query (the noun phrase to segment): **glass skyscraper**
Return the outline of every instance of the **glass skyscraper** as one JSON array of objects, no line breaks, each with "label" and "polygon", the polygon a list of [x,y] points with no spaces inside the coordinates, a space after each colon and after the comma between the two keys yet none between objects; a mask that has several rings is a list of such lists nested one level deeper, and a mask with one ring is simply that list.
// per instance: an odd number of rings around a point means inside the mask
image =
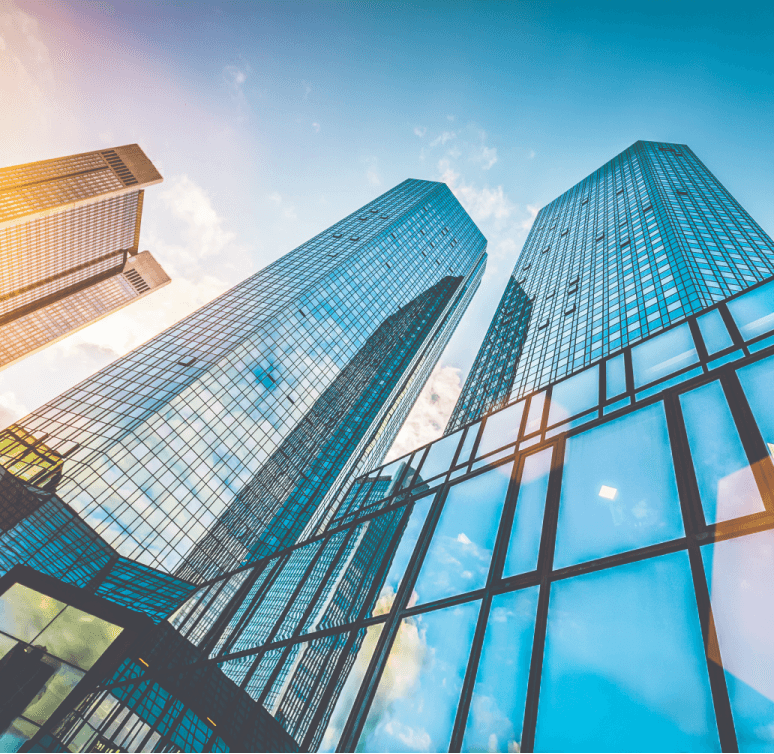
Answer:
[{"label": "glass skyscraper", "polygon": [[145,188],[160,183],[163,179],[137,144],[118,147],[0,169],[0,369],[120,308],[170,282],[168,277],[149,251],[139,251],[140,227]]},{"label": "glass skyscraper", "polygon": [[[186,733],[192,749],[222,751],[238,748],[244,706],[199,707],[194,717],[170,726],[167,709],[207,674],[219,673],[272,716],[301,751],[519,751],[633,750],[766,751],[774,748],[774,642],[771,638],[774,573],[774,276],[771,241],[683,145],[639,142],[540,211],[443,438],[379,468],[349,469],[289,546],[259,538],[240,542],[253,553],[227,572],[186,559],[198,586],[162,626],[167,635],[152,654],[133,655],[74,704],[53,733],[62,747],[173,749]],[[412,351],[406,333],[443,304],[453,282],[439,279],[363,340],[354,369],[373,390],[370,349],[382,337],[402,360]],[[315,445],[304,433],[287,436],[287,448],[312,448],[303,475],[318,467],[317,449],[337,444],[334,432]],[[268,494],[263,483],[222,512],[217,524],[232,533],[242,505]],[[351,403],[340,385],[319,406],[343,405],[355,416],[368,411],[367,396]],[[36,472],[46,474],[58,463],[49,450],[35,446]],[[283,483],[297,511],[316,498],[296,493],[297,476]],[[32,427],[15,430],[29,443]]]}]

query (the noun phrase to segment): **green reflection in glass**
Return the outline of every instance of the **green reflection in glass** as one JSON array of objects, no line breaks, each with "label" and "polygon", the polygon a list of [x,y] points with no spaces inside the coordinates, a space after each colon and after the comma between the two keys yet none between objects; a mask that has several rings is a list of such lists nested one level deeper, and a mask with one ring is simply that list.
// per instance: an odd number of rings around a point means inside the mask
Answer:
[{"label": "green reflection in glass", "polygon": [[702,503],[707,523],[723,521],[765,510],[755,480],[720,383],[716,381],[679,396]]},{"label": "green reflection in glass", "polygon": [[17,640],[4,634],[0,634],[0,659],[3,657],[18,643]]},{"label": "green reflection in glass", "polygon": [[768,332],[774,328],[774,282],[771,282],[731,301],[726,304],[743,338],[748,340]]},{"label": "green reflection in glass", "polygon": [[66,606],[66,604],[17,583],[12,585],[0,598],[0,631],[30,643]]},{"label": "green reflection in glass", "polygon": [[329,720],[318,751],[323,752],[331,752],[335,751],[361,684],[369,665],[384,626],[384,624],[376,624],[360,631],[361,643],[354,663],[348,675]]},{"label": "green reflection in glass", "polygon": [[687,322],[632,348],[631,354],[635,388],[645,385],[667,376],[699,361],[699,360]]},{"label": "green reflection in glass", "polygon": [[707,545],[701,548],[721,656],[711,658],[724,668],[739,748],[743,752],[774,752],[774,648],[771,631],[774,619],[774,532],[770,530]]},{"label": "green reflection in glass", "polygon": [[562,483],[554,567],[559,568],[681,537],[684,533],[663,404],[657,403],[611,421],[568,439]]},{"label": "green reflection in glass", "polygon": [[475,601],[403,619],[400,625],[356,749],[362,751],[404,752],[409,751],[444,751],[448,748],[481,601]]},{"label": "green reflection in glass", "polygon": [[0,752],[15,752],[19,750],[24,743],[32,738],[39,731],[39,726],[21,718],[16,718],[4,733],[0,733]]},{"label": "green reflection in glass", "polygon": [[517,574],[535,570],[537,565],[553,448],[548,448],[526,458],[520,482],[512,530],[503,573],[504,578]]},{"label": "green reflection in glass", "polygon": [[513,752],[520,750],[521,740],[538,598],[538,586],[519,591],[495,596],[492,601],[461,751]]},{"label": "green reflection in glass", "polygon": [[706,660],[687,553],[682,551],[552,583],[534,751],[716,751],[720,749],[710,690]]},{"label": "green reflection in glass", "polygon": [[451,487],[415,586],[412,598],[417,603],[424,603],[482,588],[486,582],[499,523],[513,465],[511,462]]},{"label": "green reflection in glass", "polygon": [[381,615],[390,611],[400,584],[434,499],[436,495],[429,495],[416,501],[393,557],[392,562],[373,612],[372,616]]},{"label": "green reflection in glass", "polygon": [[41,633],[36,642],[46,646],[48,652],[85,670],[90,669],[122,631],[120,627],[69,606]]},{"label": "green reflection in glass", "polygon": [[57,660],[56,658],[46,655],[42,661],[57,669],[54,673],[46,682],[44,687],[35,698],[25,709],[22,714],[31,720],[42,725],[56,710],[83,677],[85,673]]}]

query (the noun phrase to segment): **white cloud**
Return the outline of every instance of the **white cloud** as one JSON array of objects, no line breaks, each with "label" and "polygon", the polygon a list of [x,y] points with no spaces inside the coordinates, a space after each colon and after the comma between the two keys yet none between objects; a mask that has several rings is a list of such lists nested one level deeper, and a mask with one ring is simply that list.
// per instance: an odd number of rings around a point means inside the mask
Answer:
[{"label": "white cloud", "polygon": [[461,391],[460,370],[453,367],[437,365],[432,373],[406,420],[385,460],[397,458],[441,436]]},{"label": "white cloud", "polygon": [[422,127],[416,126],[418,127],[414,127],[413,131],[415,135],[421,138],[426,134],[427,129],[426,127]]},{"label": "white cloud", "polygon": [[456,133],[451,131],[444,131],[430,143],[430,146],[433,147],[445,144],[456,137]]},{"label": "white cloud", "polygon": [[483,170],[489,170],[498,160],[496,148],[491,148],[484,146],[482,146],[479,154],[476,159],[481,165]]},{"label": "white cloud", "polygon": [[30,409],[22,404],[17,398],[14,392],[8,391],[0,394],[0,431],[27,414]]},{"label": "white cloud", "polygon": [[441,180],[445,182],[457,197],[476,223],[490,219],[502,221],[510,217],[518,207],[505,196],[502,186],[491,188],[487,186],[479,189],[460,180],[460,174],[454,171],[448,159],[441,159],[438,165],[438,170],[441,175]]},{"label": "white cloud", "polygon": [[368,157],[363,160],[366,166],[366,178],[370,186],[380,186],[382,182],[378,167],[378,159],[375,157]]},{"label": "white cloud", "polygon": [[535,151],[531,149],[528,153],[528,159],[533,159],[536,155]]},{"label": "white cloud", "polygon": [[316,122],[313,122],[312,124],[312,128],[317,134],[320,130],[320,124]]},{"label": "white cloud", "polygon": [[267,198],[281,208],[281,216],[287,220],[293,220],[297,219],[295,207],[287,204],[281,195],[277,192],[272,192]]},{"label": "white cloud", "polygon": [[446,116],[448,121],[454,121],[456,118],[456,116],[454,115],[448,115]]},{"label": "white cloud", "polygon": [[473,543],[472,542],[464,533],[465,532],[461,532],[457,537],[457,541],[465,545],[469,545]]}]

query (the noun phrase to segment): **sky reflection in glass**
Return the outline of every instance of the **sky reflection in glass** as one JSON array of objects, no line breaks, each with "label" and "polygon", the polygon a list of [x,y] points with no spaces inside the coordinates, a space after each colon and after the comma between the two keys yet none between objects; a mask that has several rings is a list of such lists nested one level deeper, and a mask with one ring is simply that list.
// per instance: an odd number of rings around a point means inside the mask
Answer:
[{"label": "sky reflection in glass", "polygon": [[713,613],[734,719],[739,751],[774,751],[774,647],[772,643],[772,626],[774,622],[774,582],[771,577],[774,566],[774,531],[770,530],[708,545],[701,549],[710,592]]},{"label": "sky reflection in glass", "polygon": [[495,596],[492,601],[461,751],[513,752],[520,749],[539,588],[531,588]]},{"label": "sky reflection in glass", "polygon": [[536,731],[535,751],[719,751],[719,746],[703,644],[687,553],[682,551],[552,583],[547,634]]},{"label": "sky reflection in glass", "polygon": [[558,524],[554,567],[559,568],[681,537],[684,532],[663,404],[657,403],[567,439]]},{"label": "sky reflection in glass", "polygon": [[680,396],[681,405],[703,508],[707,523],[723,521],[765,510],[748,460],[738,434],[720,382],[715,381]]},{"label": "sky reflection in glass", "polygon": [[727,302],[727,306],[743,338],[748,340],[774,329],[774,282],[770,282],[747,294]]},{"label": "sky reflection in glass", "polygon": [[760,361],[738,369],[737,374],[753,414],[770,454],[774,456],[774,407],[771,400],[771,390],[774,383],[774,357],[769,357]]},{"label": "sky reflection in glass", "polygon": [[733,341],[726,327],[719,310],[715,309],[696,319],[709,356],[733,345]]},{"label": "sky reflection in glass", "polygon": [[416,604],[425,603],[481,588],[485,586],[513,463],[508,463],[451,487],[414,588]]},{"label": "sky reflection in glass", "polygon": [[439,440],[432,444],[429,448],[420,473],[422,479],[427,480],[447,471],[450,467],[462,433],[460,431]]},{"label": "sky reflection in glass", "polygon": [[690,330],[689,325],[685,323],[632,348],[631,355],[635,387],[640,387],[667,376],[699,361]]},{"label": "sky reflection in glass", "polygon": [[557,384],[553,387],[547,423],[550,426],[597,406],[599,402],[599,366],[595,365]]},{"label": "sky reflection in glass", "polygon": [[535,570],[537,565],[553,448],[548,448],[526,458],[519,488],[512,530],[503,573],[503,578]]},{"label": "sky reflection in glass", "polygon": [[624,353],[619,355],[609,360],[606,364],[606,396],[608,400],[613,398],[625,392],[626,388],[625,361]]},{"label": "sky reflection in glass", "polygon": [[524,400],[488,417],[476,455],[480,457],[486,453],[490,452],[510,443],[515,443],[518,436],[524,408]]},{"label": "sky reflection in glass", "polygon": [[448,748],[481,601],[474,601],[402,620],[357,746],[357,751],[405,752],[410,751],[444,751]]},{"label": "sky reflection in glass", "polygon": [[396,550],[389,570],[374,609],[371,615],[379,615],[389,612],[408,564],[420,534],[435,496],[434,494],[422,498],[416,501]]}]

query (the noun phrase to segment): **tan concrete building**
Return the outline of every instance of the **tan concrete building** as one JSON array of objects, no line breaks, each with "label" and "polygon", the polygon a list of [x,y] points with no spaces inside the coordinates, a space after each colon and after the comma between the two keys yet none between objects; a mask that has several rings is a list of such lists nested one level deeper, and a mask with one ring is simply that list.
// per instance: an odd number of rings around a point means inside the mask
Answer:
[{"label": "tan concrete building", "polygon": [[164,180],[137,144],[0,169],[0,369],[171,282],[149,251],[138,252],[144,189]]}]

